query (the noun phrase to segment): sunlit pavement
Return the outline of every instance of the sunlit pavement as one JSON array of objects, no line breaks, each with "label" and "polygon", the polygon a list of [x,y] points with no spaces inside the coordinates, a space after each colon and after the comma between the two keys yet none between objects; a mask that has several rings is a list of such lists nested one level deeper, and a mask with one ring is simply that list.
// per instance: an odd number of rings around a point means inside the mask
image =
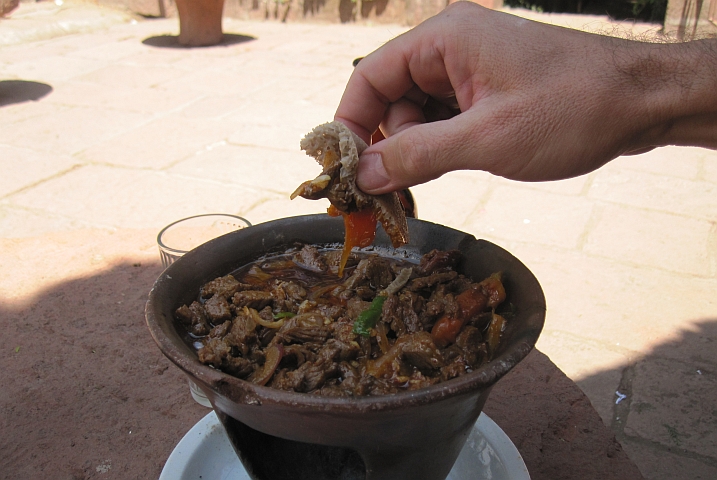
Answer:
[{"label": "sunlit pavement", "polygon": [[[72,250],[85,233],[89,237],[136,229],[152,248],[156,231],[172,221],[195,213],[222,212],[239,214],[256,223],[287,216],[325,211],[325,203],[288,199],[296,185],[317,173],[317,165],[298,149],[299,139],[315,125],[330,120],[353,68],[350,63],[406,29],[395,25],[287,24],[226,19],[227,45],[198,49],[168,48],[178,31],[177,19],[137,20],[124,13],[72,3],[53,13],[24,3],[10,18],[0,20],[0,238],[53,241],[56,254]],[[546,326],[538,347],[586,392],[597,410],[648,479],[717,478],[717,152],[695,148],[668,147],[641,156],[620,158],[588,176],[560,182],[520,184],[478,172],[457,172],[413,189],[421,218],[467,231],[509,249],[534,272],[544,288],[549,308]],[[614,24],[601,17],[550,16],[524,12],[532,18],[597,32],[650,35],[655,26]],[[10,302],[17,292],[0,292]]]}]

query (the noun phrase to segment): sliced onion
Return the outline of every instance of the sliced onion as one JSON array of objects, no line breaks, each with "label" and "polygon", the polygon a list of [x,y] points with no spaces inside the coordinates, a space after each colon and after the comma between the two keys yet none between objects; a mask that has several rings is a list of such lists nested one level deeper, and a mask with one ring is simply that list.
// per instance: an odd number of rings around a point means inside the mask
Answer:
[{"label": "sliced onion", "polygon": [[501,335],[503,330],[505,329],[506,321],[503,317],[497,314],[493,313],[491,322],[488,328],[486,339],[488,346],[489,353],[491,357],[495,354],[495,352],[498,347],[500,340]]},{"label": "sliced onion", "polygon": [[337,284],[330,284],[332,285],[327,285],[323,287],[318,288],[314,291],[309,294],[309,298],[313,300],[317,299],[321,297],[325,294],[331,291],[337,287]]},{"label": "sliced onion", "polygon": [[276,321],[267,321],[263,319],[255,309],[244,306],[244,310],[245,314],[249,314],[256,323],[267,328],[273,329],[277,329],[284,325],[284,317]]},{"label": "sliced onion", "polygon": [[388,296],[396,293],[407,283],[410,278],[412,272],[412,268],[403,268],[394,280],[390,283],[386,289],[378,294]]},{"label": "sliced onion", "polygon": [[390,348],[390,345],[387,336],[386,325],[382,322],[378,322],[375,327],[377,334],[376,338],[378,345],[380,349],[383,354],[387,353]]},{"label": "sliced onion", "polygon": [[254,372],[249,380],[253,383],[260,385],[265,385],[271,378],[275,372],[283,356],[283,345],[279,343],[270,346],[264,351],[265,355],[265,361],[261,370]]},{"label": "sliced onion", "polygon": [[262,285],[273,278],[271,275],[261,270],[258,266],[254,265],[250,269],[244,277],[244,281],[252,285]]}]

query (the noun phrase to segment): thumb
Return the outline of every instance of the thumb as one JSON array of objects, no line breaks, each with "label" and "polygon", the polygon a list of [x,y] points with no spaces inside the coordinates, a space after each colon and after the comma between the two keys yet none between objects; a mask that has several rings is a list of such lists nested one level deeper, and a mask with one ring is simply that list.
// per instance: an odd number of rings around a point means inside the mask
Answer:
[{"label": "thumb", "polygon": [[459,133],[455,119],[412,126],[369,147],[360,155],[357,177],[358,187],[367,194],[380,194],[395,191],[435,179],[452,170],[467,168],[464,158],[468,146],[467,135]]}]

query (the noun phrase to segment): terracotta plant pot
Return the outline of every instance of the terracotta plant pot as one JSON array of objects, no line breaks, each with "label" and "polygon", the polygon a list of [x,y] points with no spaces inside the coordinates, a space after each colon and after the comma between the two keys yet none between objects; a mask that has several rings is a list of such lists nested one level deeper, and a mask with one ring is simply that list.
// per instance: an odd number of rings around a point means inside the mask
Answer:
[{"label": "terracotta plant pot", "polygon": [[[493,361],[474,372],[421,390],[392,395],[357,398],[333,398],[283,391],[255,385],[201,364],[175,328],[173,313],[176,308],[195,299],[202,284],[218,276],[226,274],[268,252],[282,251],[296,242],[316,244],[335,244],[343,241],[343,221],[324,215],[310,215],[279,220],[250,227],[218,238],[190,252],[170,266],[154,284],[146,309],[147,322],[152,335],[164,354],[177,365],[206,393],[248,472],[256,480],[386,479],[443,480],[450,471],[494,384],[531,351],[542,329],[545,315],[545,301],[539,282],[522,263],[500,247],[462,232],[420,220],[409,219],[410,245],[402,249],[415,258],[435,248],[443,250],[458,248],[464,255],[458,270],[477,281],[502,270],[507,297],[514,310]],[[388,237],[380,229],[374,245],[390,249]]]},{"label": "terracotta plant pot", "polygon": [[222,19],[224,0],[175,0],[180,21],[180,32],[178,40],[181,45],[190,46],[209,46],[221,43],[223,39],[222,24]]}]

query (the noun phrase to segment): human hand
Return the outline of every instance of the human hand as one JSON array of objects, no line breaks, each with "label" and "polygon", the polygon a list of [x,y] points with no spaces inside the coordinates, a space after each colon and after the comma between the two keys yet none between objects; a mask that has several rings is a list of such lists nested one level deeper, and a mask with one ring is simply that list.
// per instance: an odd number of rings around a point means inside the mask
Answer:
[{"label": "human hand", "polygon": [[[618,39],[542,24],[487,9],[468,2],[459,2],[365,57],[355,68],[335,116],[367,141],[380,125],[373,144],[360,156],[358,186],[368,193],[378,194],[426,182],[454,169],[478,169],[516,180],[537,181],[567,178],[587,173],[622,154],[640,153],[656,146],[674,143],[717,147],[715,107],[697,112],[705,101],[704,87],[716,87],[708,69],[688,72],[694,77],[682,78],[686,58],[694,58],[682,45],[658,45]],[[697,116],[706,135],[690,139],[687,126],[695,126]],[[440,120],[431,123],[423,108],[428,104]]]}]

